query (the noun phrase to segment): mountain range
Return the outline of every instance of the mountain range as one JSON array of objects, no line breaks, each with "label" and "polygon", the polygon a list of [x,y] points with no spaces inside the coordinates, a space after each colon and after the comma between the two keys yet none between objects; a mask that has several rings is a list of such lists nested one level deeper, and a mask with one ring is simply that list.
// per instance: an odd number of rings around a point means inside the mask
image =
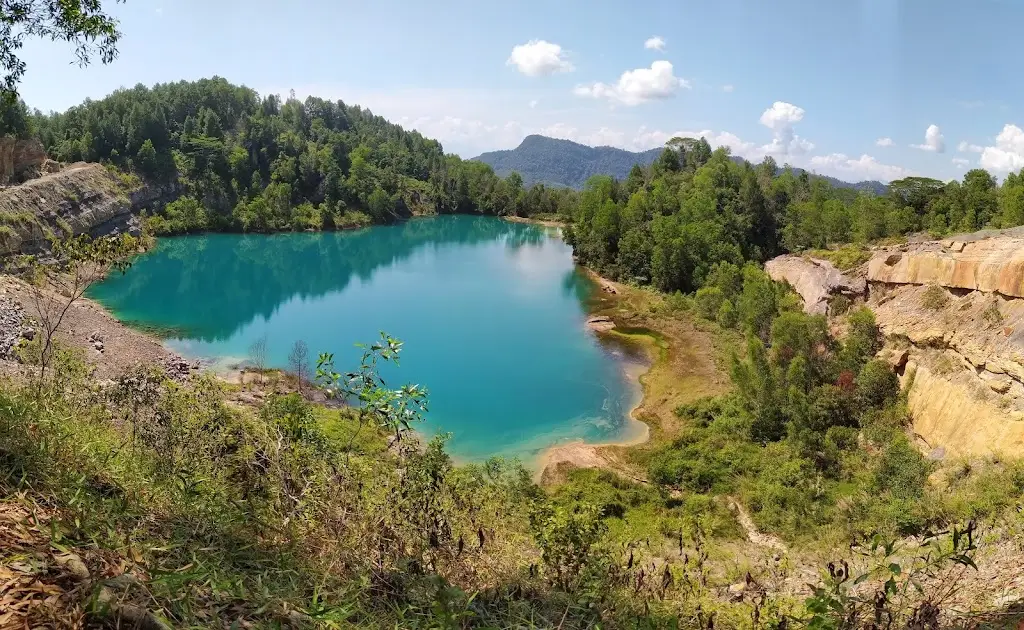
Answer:
[{"label": "mountain range", "polygon": [[[487,152],[472,159],[490,165],[498,175],[504,177],[514,171],[519,173],[527,186],[538,183],[547,185],[580,189],[592,175],[610,175],[623,180],[634,164],[649,165],[662,153],[662,147],[642,152],[633,152],[609,146],[592,147],[571,141],[538,135],[528,135],[516,149]],[[810,174],[814,177],[821,177],[836,187],[853,189],[881,195],[887,191],[887,185],[878,181],[847,182],[832,177]],[[804,169],[790,167],[794,174],[799,175]],[[740,163],[746,161],[738,156],[732,156],[733,161]]]}]

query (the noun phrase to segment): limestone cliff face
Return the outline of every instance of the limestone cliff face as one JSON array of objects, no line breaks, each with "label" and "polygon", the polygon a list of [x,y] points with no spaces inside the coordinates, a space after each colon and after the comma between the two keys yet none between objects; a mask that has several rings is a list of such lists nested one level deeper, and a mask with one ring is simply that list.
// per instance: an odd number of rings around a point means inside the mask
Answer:
[{"label": "limestone cliff face", "polygon": [[908,398],[914,431],[930,446],[952,456],[981,456],[995,452],[1024,453],[1024,300],[1005,298],[997,294],[977,291],[945,291],[942,300],[937,300],[928,287],[917,285],[890,285],[885,287],[873,287],[869,305],[873,310],[890,347],[897,347],[906,353],[905,384],[914,376]]},{"label": "limestone cliff face", "polygon": [[932,242],[915,243],[878,250],[867,264],[871,307],[890,344],[907,349],[906,379],[915,374],[908,398],[914,429],[930,446],[949,456],[980,456],[996,452],[1024,454],[1024,232],[1018,229],[1000,232],[988,231]]},{"label": "limestone cliff face", "polygon": [[40,175],[44,170],[44,164],[47,160],[46,154],[40,142],[35,139],[19,139],[9,136],[2,136],[0,140],[0,185],[16,184]]},{"label": "limestone cliff face", "polygon": [[[807,313],[826,313],[829,300],[836,294],[863,295],[887,340],[883,355],[898,370],[908,391],[908,400],[914,431],[937,457],[977,457],[998,453],[1024,455],[1024,228],[981,232],[939,241],[918,242],[878,249],[864,267],[845,276],[826,262],[788,255],[768,262],[765,269],[775,280],[789,282],[804,300]],[[866,286],[855,278],[866,277]]]},{"label": "limestone cliff face", "polygon": [[983,233],[945,241],[908,245],[896,250],[888,250],[875,255],[868,263],[868,281],[890,284],[936,284],[943,287],[999,293],[1004,296],[1019,298],[1024,297],[1024,236],[1015,236],[1012,232],[988,237]]},{"label": "limestone cliff face", "polygon": [[866,287],[865,279],[848,277],[842,273],[829,261],[793,255],[784,255],[769,261],[765,264],[765,270],[774,281],[789,283],[803,299],[806,313],[823,315],[827,313],[830,300],[836,295],[844,295],[852,297],[858,297],[864,294]]},{"label": "limestone cliff face", "polygon": [[61,170],[0,191],[0,256],[37,251],[46,247],[48,234],[78,234],[87,233],[96,236],[125,232],[138,232],[137,214],[141,209],[153,207],[174,198],[178,191],[172,188],[167,189],[129,184],[100,164],[76,163]]}]

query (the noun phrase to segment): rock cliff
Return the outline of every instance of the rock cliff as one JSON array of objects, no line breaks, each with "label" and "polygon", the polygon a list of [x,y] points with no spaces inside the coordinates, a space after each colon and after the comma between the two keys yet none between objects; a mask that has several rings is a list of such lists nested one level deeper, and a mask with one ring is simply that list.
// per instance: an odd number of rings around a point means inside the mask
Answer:
[{"label": "rock cliff", "polygon": [[38,176],[45,170],[44,165],[47,161],[47,156],[40,142],[35,139],[19,139],[9,136],[2,136],[0,140],[0,185],[16,184]]},{"label": "rock cliff", "polygon": [[995,453],[1024,454],[1024,228],[1001,231],[986,231],[935,241],[922,241],[877,249],[865,266],[845,276],[827,262],[795,256],[784,256],[768,262],[765,269],[774,279],[789,282],[804,300],[806,312],[824,314],[833,295],[864,296],[887,340],[882,355],[898,370],[906,387],[914,431],[934,457],[979,457]]},{"label": "rock cliff", "polygon": [[38,251],[46,247],[48,234],[78,234],[87,233],[96,236],[125,232],[133,233],[138,231],[139,225],[137,215],[142,209],[154,207],[174,198],[178,191],[172,187],[165,188],[145,186],[135,180],[116,174],[99,164],[75,163],[61,170],[0,191],[0,257],[15,253]]},{"label": "rock cliff", "polygon": [[890,346],[898,346],[907,352],[904,380],[909,387],[908,399],[915,432],[940,455],[972,457],[991,453],[1024,453],[1024,234],[1023,229],[967,234],[939,241],[913,243],[877,250],[866,266],[871,305]]},{"label": "rock cliff", "polygon": [[939,242],[918,243],[881,251],[868,262],[867,275],[869,282],[891,284],[936,284],[947,288],[999,293],[1004,296],[1018,298],[1024,297],[1024,232],[1017,230],[1002,232],[985,232],[957,237]]},{"label": "rock cliff", "polygon": [[790,284],[803,299],[806,313],[826,315],[831,299],[837,295],[845,295],[849,297],[860,297],[865,293],[866,285],[864,278],[855,278],[844,275],[829,261],[794,255],[784,255],[769,261],[765,264],[765,270],[773,280]]}]

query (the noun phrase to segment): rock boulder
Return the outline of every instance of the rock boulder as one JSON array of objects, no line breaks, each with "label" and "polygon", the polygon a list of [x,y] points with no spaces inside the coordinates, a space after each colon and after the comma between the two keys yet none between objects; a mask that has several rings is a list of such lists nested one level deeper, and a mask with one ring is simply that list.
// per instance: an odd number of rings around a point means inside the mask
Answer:
[{"label": "rock boulder", "polygon": [[863,278],[853,278],[844,274],[828,261],[795,255],[784,255],[768,261],[765,265],[765,270],[773,280],[790,284],[803,299],[806,313],[823,315],[827,313],[830,299],[836,295],[845,295],[855,297],[863,296],[867,287]]}]

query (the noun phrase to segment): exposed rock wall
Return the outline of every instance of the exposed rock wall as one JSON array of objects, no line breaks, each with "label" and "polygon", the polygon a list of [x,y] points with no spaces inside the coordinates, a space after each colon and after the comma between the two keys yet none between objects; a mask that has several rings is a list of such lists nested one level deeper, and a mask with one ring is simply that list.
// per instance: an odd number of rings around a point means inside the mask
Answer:
[{"label": "exposed rock wall", "polygon": [[883,251],[872,257],[868,264],[868,281],[890,284],[937,284],[944,287],[999,293],[1009,297],[1024,298],[1024,237],[1007,235],[969,241],[970,235],[940,242],[919,243]]},{"label": "exposed rock wall", "polygon": [[43,166],[47,159],[46,154],[40,142],[36,139],[19,139],[9,136],[2,136],[0,140],[0,185],[16,184],[37,176],[44,170]]},{"label": "exposed rock wall", "polygon": [[846,276],[828,261],[794,255],[784,255],[769,261],[765,264],[765,270],[773,280],[789,283],[803,299],[806,313],[826,315],[831,297],[839,294],[855,297],[862,296],[867,288],[864,278],[854,278]]},{"label": "exposed rock wall", "polygon": [[141,209],[159,206],[176,196],[179,191],[173,186],[157,187],[128,184],[120,177],[99,164],[75,163],[56,173],[48,174],[20,185],[0,190],[0,256],[21,252],[34,252],[46,247],[48,233],[76,234],[88,233],[94,236],[108,235],[122,232],[137,233],[139,226],[137,214]]},{"label": "exposed rock wall", "polygon": [[914,376],[908,399],[914,429],[931,447],[942,449],[947,456],[976,456],[999,452],[1024,455],[1024,300],[1004,298],[996,294],[979,292],[945,292],[937,308],[935,296],[926,300],[927,287],[916,285],[874,287],[870,304],[889,343],[904,348],[908,356],[904,372],[906,384]]},{"label": "exposed rock wall", "polygon": [[928,444],[949,456],[979,456],[999,452],[1024,456],[1024,298],[1024,231],[1018,229],[1001,232],[987,231],[934,242],[915,243],[879,250],[866,265],[872,306],[881,329],[890,341],[906,347],[909,356],[905,374],[915,374],[908,398],[914,429]]}]

